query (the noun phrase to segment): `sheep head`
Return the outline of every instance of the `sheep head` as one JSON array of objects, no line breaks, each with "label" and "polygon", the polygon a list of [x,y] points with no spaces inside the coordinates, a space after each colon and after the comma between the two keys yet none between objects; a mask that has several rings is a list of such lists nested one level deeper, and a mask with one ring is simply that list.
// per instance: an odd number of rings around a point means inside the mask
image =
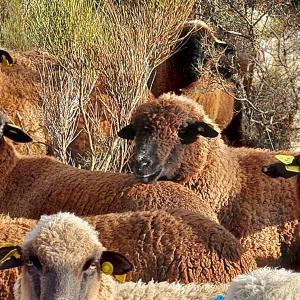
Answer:
[{"label": "sheep head", "polygon": [[5,118],[4,117],[0,115],[0,140],[5,136],[13,141],[21,143],[27,143],[32,141],[32,138],[27,134],[19,127],[11,123],[7,122]]},{"label": "sheep head", "polygon": [[285,178],[289,178],[300,174],[300,156],[296,156],[283,154],[278,154],[274,157],[281,162],[279,162],[269,165],[263,166],[262,168],[262,172],[270,177],[275,178],[281,177]]},{"label": "sheep head", "polygon": [[121,275],[126,273],[133,268],[132,264],[123,256],[117,252],[107,251],[98,240],[98,233],[86,222],[70,213],[60,213],[50,216],[42,216],[36,226],[26,237],[22,247],[8,245],[0,249],[0,269],[6,269],[16,267],[22,265],[22,272],[15,286],[15,295],[16,299],[51,299],[80,300],[86,299],[90,300],[95,299],[98,293],[103,287],[98,283],[105,274],[114,275]]},{"label": "sheep head", "polygon": [[193,101],[185,97],[172,94],[164,94],[156,100],[145,103],[138,108],[133,116],[131,124],[125,127],[119,131],[118,135],[122,138],[135,140],[135,151],[132,164],[133,171],[136,177],[145,183],[152,182],[165,177],[174,180],[181,166],[183,160],[189,160],[189,158],[184,156],[188,147],[197,141],[201,142],[205,142],[206,138],[213,138],[219,135],[219,130],[205,114],[202,107]]}]

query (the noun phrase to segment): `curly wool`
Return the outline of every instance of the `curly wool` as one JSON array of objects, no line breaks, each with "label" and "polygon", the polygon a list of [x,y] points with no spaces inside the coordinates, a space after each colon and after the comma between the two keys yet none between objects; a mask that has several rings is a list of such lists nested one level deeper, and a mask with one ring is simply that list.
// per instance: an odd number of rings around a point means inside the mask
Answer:
[{"label": "curly wool", "polygon": [[[189,98],[172,94],[164,94],[156,100],[141,105],[133,115],[132,126],[139,132],[135,140],[137,147],[143,143],[143,137],[150,138],[146,128],[155,128],[155,133],[151,137],[155,144],[157,158],[160,165],[167,166],[164,175],[170,180],[178,182],[196,192],[201,200],[207,202],[217,214],[221,224],[241,240],[244,246],[252,250],[260,266],[282,264],[283,266],[297,268],[300,264],[296,259],[298,250],[300,245],[297,238],[299,231],[298,219],[300,214],[300,210],[295,178],[287,179],[271,179],[262,173],[261,167],[272,163],[277,152],[259,149],[243,148],[235,148],[227,146],[220,137],[209,139],[200,136],[194,144],[182,145],[178,135],[178,130],[189,122],[204,121],[215,126],[203,112],[203,108]],[[167,162],[169,153],[172,153],[172,159]],[[172,151],[176,151],[176,156]]]},{"label": "curly wool", "polygon": [[[200,283],[224,283],[229,282],[236,276],[254,269],[256,265],[251,253],[243,249],[238,241],[226,230],[221,226],[203,215],[183,210],[178,209],[174,210],[143,211],[120,213],[115,213],[85,218],[99,234],[102,243],[105,248],[122,253],[134,264],[135,269],[127,275],[127,280],[136,281],[140,279],[144,282],[155,281],[163,281],[187,283],[191,282]],[[5,215],[0,215],[0,243],[9,241],[18,244],[22,243],[26,234],[31,231],[36,222],[35,220],[20,218],[13,219]],[[12,286],[18,275],[18,270],[8,270],[0,272],[0,299],[12,299]],[[55,232],[50,224],[47,228],[48,235],[35,246],[40,249],[39,243],[45,245],[42,251],[52,244],[51,232]],[[67,226],[59,236],[64,236],[64,230],[68,230],[67,234],[70,238],[70,245],[76,242],[76,234],[71,233]],[[27,236],[26,241],[32,241],[39,230],[40,226]],[[76,243],[75,249],[84,249],[84,245],[80,248]],[[81,254],[76,252],[77,259]],[[62,257],[58,254],[58,260]]]},{"label": "curly wool", "polygon": [[81,215],[91,215],[118,212],[167,208],[181,208],[204,213],[216,220],[215,214],[206,202],[201,203],[196,194],[180,185],[175,183],[164,181],[150,185],[142,184],[131,174],[96,172],[80,169],[66,165],[48,156],[23,156],[18,154],[11,142],[1,137],[0,142],[0,212],[9,214],[15,217],[39,218],[41,214],[51,214],[61,211],[69,211]]},{"label": "curly wool", "polygon": [[255,270],[248,274],[237,276],[229,286],[226,299],[231,300],[276,300],[280,299],[291,300],[297,300],[300,294],[300,274],[284,269],[274,269],[267,267]]},{"label": "curly wool", "polygon": [[[224,294],[228,287],[226,284],[193,284],[193,283],[185,285],[180,284],[176,283],[162,282],[158,283],[152,281],[147,283],[147,284],[140,281],[136,283],[129,282],[124,284],[119,284],[117,290],[117,296],[114,298],[117,300],[136,300],[140,299],[147,300],[166,300],[170,299],[183,300],[212,300],[219,294]],[[99,300],[102,298],[98,298]]]}]

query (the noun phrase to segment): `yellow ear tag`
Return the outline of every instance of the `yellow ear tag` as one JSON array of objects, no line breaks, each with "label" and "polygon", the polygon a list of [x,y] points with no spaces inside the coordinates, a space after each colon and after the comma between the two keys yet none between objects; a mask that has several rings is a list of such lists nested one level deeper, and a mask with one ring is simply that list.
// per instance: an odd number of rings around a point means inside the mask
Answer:
[{"label": "yellow ear tag", "polygon": [[112,275],[114,270],[114,269],[113,265],[109,262],[104,262],[102,265],[102,272],[107,275]]},{"label": "yellow ear tag", "polygon": [[12,257],[16,257],[14,258],[19,259],[21,257],[20,254],[17,249],[14,249],[12,250],[3,257],[0,261],[0,265]]},{"label": "yellow ear tag", "polygon": [[10,123],[6,123],[7,125],[13,128],[18,129],[22,129],[20,127],[14,124]]},{"label": "yellow ear tag", "polygon": [[285,164],[291,164],[293,161],[295,157],[291,155],[277,154],[279,155],[275,155],[275,158],[281,162]]},{"label": "yellow ear tag", "polygon": [[296,173],[300,173],[300,166],[285,166],[285,169],[288,171]]},{"label": "yellow ear tag", "polygon": [[122,283],[126,281],[126,274],[121,274],[123,275],[114,275],[114,276],[117,281]]},{"label": "yellow ear tag", "polygon": [[8,242],[4,243],[1,243],[0,245],[0,249],[3,248],[15,246],[13,245],[15,244]]}]

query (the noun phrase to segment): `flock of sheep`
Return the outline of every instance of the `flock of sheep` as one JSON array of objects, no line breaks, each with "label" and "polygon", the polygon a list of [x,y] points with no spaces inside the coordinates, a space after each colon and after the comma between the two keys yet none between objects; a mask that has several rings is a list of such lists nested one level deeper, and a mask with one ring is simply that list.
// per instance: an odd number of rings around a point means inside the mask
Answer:
[{"label": "flock of sheep", "polygon": [[[1,115],[0,122],[0,299],[63,299],[68,300],[119,299],[223,299],[296,299],[300,291],[300,274],[289,270],[298,270],[300,266],[299,213],[299,189],[296,176],[286,176],[284,163],[273,164],[279,152],[241,147],[235,148],[227,145],[220,133],[234,117],[234,94],[234,89],[225,62],[216,73],[222,82],[205,95],[199,92],[209,81],[207,75],[197,74],[192,66],[196,60],[209,64],[209,58],[202,52],[191,49],[205,32],[217,46],[221,46],[231,53],[224,43],[216,38],[211,29],[203,22],[191,22],[186,27],[196,26],[196,30],[171,60],[183,61],[183,65],[174,71],[172,82],[163,83],[164,76],[158,68],[152,91],[154,97],[136,109],[129,124],[118,132],[120,138],[134,140],[135,150],[132,160],[133,174],[96,172],[79,169],[66,165],[49,156],[20,154],[13,142],[26,144],[32,141],[30,136]],[[167,60],[160,68],[163,73],[176,64]],[[293,160],[286,165],[299,165],[299,160]],[[228,87],[227,92],[222,91],[224,84]],[[290,157],[298,154],[286,152]],[[0,52],[5,57],[8,53]]]}]

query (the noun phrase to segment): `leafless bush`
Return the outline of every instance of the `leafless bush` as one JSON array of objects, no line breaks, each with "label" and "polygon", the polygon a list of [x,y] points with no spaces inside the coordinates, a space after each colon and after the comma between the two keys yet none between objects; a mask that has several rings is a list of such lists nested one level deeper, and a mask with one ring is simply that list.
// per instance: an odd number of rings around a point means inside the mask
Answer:
[{"label": "leafless bush", "polygon": [[266,1],[251,1],[241,0],[237,1],[221,0],[211,0],[198,6],[197,15],[211,23],[227,39],[235,44],[238,52],[237,56],[238,68],[242,77],[246,93],[239,99],[243,105],[243,127],[244,141],[245,145],[273,148],[277,149],[284,148],[295,148],[300,146],[299,110],[300,68],[299,39],[300,25],[299,20],[300,14],[296,1],[282,1],[278,0]]},{"label": "leafless bush", "polygon": [[68,152],[68,148],[72,141],[76,138],[77,120],[79,113],[79,107],[80,89],[78,83],[78,79],[68,73],[60,67],[55,67],[44,63],[40,74],[42,80],[41,95],[43,106],[43,114],[46,127],[52,138],[53,146],[56,156],[65,163],[69,163],[72,156]]},{"label": "leafless bush", "polygon": [[[129,157],[130,150],[127,144],[116,137],[116,132],[129,121],[131,113],[138,104],[147,97],[147,82],[154,67],[167,57],[177,41],[178,34],[193,6],[194,0],[185,1],[181,0],[159,1],[154,0],[137,2],[125,1],[118,3],[114,1],[106,1],[102,2],[89,0],[53,1],[41,0],[33,7],[32,14],[28,21],[28,31],[33,44],[48,51],[63,70],[63,84],[54,83],[57,90],[45,90],[44,98],[46,102],[60,104],[59,100],[52,100],[50,93],[63,101],[67,101],[73,108],[73,113],[69,113],[67,117],[75,119],[68,124],[75,124],[78,115],[80,127],[84,132],[73,143],[78,144],[87,142],[88,146],[80,156],[80,162],[86,167],[93,169],[120,171],[126,164]],[[62,148],[57,152],[64,156],[71,141],[74,137],[74,125],[70,126],[61,136],[62,142],[56,137],[56,147]],[[56,110],[45,113],[49,123],[57,124],[48,127],[53,135],[56,128],[62,125],[60,120],[65,120],[64,114],[66,110]],[[109,132],[105,134],[102,126],[104,122],[109,122]],[[69,96],[74,99],[75,104],[69,102]],[[74,114],[76,103],[80,106]],[[80,90],[74,90],[75,82]]]}]

